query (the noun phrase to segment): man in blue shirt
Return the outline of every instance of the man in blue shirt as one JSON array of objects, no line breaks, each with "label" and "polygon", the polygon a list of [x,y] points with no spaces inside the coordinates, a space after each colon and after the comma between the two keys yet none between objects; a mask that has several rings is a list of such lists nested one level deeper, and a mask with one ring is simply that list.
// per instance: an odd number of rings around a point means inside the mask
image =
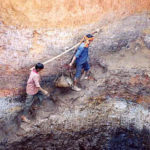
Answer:
[{"label": "man in blue shirt", "polygon": [[89,34],[85,36],[83,41],[78,48],[76,53],[73,58],[70,64],[68,65],[72,66],[75,62],[76,64],[76,72],[74,80],[74,86],[71,88],[76,91],[81,91],[81,90],[78,86],[77,88],[77,84],[79,80],[81,75],[82,70],[83,68],[86,73],[86,76],[90,68],[88,61],[89,60],[88,53],[88,49],[90,44],[93,40],[93,36],[90,34]]}]

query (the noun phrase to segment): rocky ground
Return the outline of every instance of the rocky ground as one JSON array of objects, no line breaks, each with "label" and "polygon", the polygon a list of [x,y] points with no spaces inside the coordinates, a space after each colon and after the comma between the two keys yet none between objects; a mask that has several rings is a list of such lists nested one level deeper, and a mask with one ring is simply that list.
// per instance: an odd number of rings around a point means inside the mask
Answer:
[{"label": "rocky ground", "polygon": [[54,80],[56,75],[43,76],[42,81],[42,85],[51,93],[51,97],[45,99],[42,106],[37,110],[32,109],[30,115],[31,123],[29,124],[20,122],[20,117],[25,98],[25,96],[15,100],[11,99],[1,100],[0,102],[3,107],[0,111],[1,116],[0,149],[6,149],[10,150],[16,149],[20,150],[24,149],[39,150],[54,149],[69,150],[73,149],[84,150],[102,149],[118,150],[141,149],[146,150],[150,149],[149,140],[150,142],[150,104],[150,94],[149,90],[150,86],[150,65],[149,38],[150,34],[149,29],[150,22],[148,14],[142,14],[133,16],[104,27],[102,32],[98,34],[90,48],[91,61],[91,72],[92,78],[89,80],[82,80],[81,85],[82,91],[77,93],[69,89],[62,89],[54,87]]},{"label": "rocky ground", "polygon": [[[118,149],[149,149],[149,139],[150,141],[149,132],[149,118],[150,120],[149,110],[144,108],[140,105],[122,99],[116,98],[109,98],[108,96],[107,100],[103,100],[100,98],[90,100],[89,103],[82,102],[79,106],[73,106],[77,109],[69,108],[71,107],[65,109],[59,113],[53,114],[46,116],[45,111],[37,112],[43,115],[42,119],[41,117],[37,120],[32,122],[30,125],[22,124],[20,129],[14,139],[14,135],[12,140],[18,141],[7,147],[7,149],[70,149]],[[19,140],[21,136],[25,136],[21,141]]]}]

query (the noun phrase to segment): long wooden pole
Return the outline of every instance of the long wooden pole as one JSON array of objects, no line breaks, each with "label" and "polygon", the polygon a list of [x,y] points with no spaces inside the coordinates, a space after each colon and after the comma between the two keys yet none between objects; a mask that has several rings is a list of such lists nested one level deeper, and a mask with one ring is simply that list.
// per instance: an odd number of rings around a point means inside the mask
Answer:
[{"label": "long wooden pole", "polygon": [[[42,63],[44,64],[44,65],[55,60],[56,59],[62,56],[75,48],[80,45],[81,42],[78,43],[69,49],[54,57]],[[93,35],[101,31],[102,30],[98,30],[94,32],[91,34]],[[29,70],[31,70],[35,67],[33,67]]]},{"label": "long wooden pole", "polygon": [[46,64],[53,61],[58,58],[72,50],[78,46],[79,46],[80,42],[78,43],[69,49],[54,57],[42,63],[45,64]]}]

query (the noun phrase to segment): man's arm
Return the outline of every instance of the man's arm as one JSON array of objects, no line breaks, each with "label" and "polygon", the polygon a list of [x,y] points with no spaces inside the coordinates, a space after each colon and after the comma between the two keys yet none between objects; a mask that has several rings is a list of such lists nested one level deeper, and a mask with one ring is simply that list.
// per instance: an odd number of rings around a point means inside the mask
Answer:
[{"label": "man's arm", "polygon": [[36,75],[33,79],[36,87],[39,88],[39,89],[43,94],[48,96],[49,94],[47,91],[42,88],[41,88],[38,77]]},{"label": "man's arm", "polygon": [[69,65],[72,66],[76,59],[79,58],[79,57],[84,49],[84,47],[83,46],[79,46],[79,47],[71,62]]},{"label": "man's arm", "polygon": [[49,96],[49,93],[45,90],[43,88],[39,87],[39,90],[45,95]]},{"label": "man's arm", "polygon": [[70,64],[68,65],[71,66],[74,64],[74,63],[76,59],[76,56],[74,56]]}]

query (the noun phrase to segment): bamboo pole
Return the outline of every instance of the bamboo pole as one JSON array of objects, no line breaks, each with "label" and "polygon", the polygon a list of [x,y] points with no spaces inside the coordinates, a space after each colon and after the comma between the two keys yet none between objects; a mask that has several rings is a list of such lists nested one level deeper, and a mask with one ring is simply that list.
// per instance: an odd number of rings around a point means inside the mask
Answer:
[{"label": "bamboo pole", "polygon": [[[60,57],[69,52],[75,48],[80,45],[83,40],[83,38],[81,41],[69,49],[54,57],[42,63],[43,64],[45,65],[46,64],[55,60]],[[93,35],[103,30],[99,29],[94,32],[91,34]],[[33,67],[29,70],[31,70],[35,67]]]}]

